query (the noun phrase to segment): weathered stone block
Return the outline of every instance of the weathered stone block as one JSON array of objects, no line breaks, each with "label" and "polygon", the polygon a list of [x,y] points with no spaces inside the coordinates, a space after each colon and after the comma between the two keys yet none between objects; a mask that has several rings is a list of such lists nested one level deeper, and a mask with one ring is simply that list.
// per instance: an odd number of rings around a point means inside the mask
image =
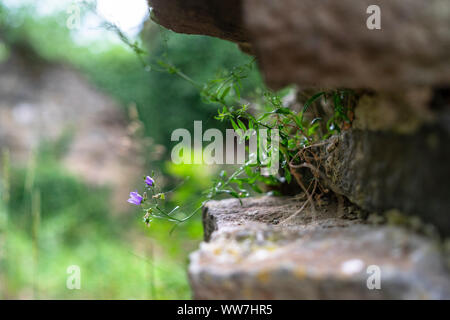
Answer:
[{"label": "weathered stone block", "polygon": [[331,139],[328,144],[323,148],[326,160],[322,162],[322,169],[328,178],[327,185],[337,193],[345,196],[351,201],[366,210],[380,213],[392,209],[397,209],[406,214],[418,216],[425,222],[433,224],[442,234],[450,235],[450,199],[449,195],[450,159],[450,135],[442,128],[438,126],[430,127],[425,126],[414,134],[401,134],[388,131],[351,130]]},{"label": "weathered stone block", "polygon": [[[239,43],[248,52],[254,53],[257,57],[267,83],[275,89],[295,83],[303,87],[332,87],[371,88],[389,90],[421,86],[450,86],[450,66],[449,62],[450,42],[450,5],[448,0],[339,0],[232,0],[228,1],[210,0],[149,0],[154,20],[168,28],[181,33],[210,35]],[[371,5],[378,5],[381,9],[381,30],[369,30],[366,25],[368,15],[367,8]]]},{"label": "weathered stone block", "polygon": [[[308,208],[297,214],[303,203],[298,197],[281,198],[266,197],[244,199],[242,207],[237,199],[207,202],[203,212],[206,242],[202,243],[199,250],[190,255],[189,277],[195,298],[200,299],[424,299],[435,299],[450,298],[450,278],[444,262],[444,257],[432,241],[406,230],[392,226],[376,226],[367,224],[360,220],[337,217],[338,208],[334,202],[325,200],[317,206],[317,213],[314,218]],[[372,264],[381,269],[381,288],[370,290],[366,283],[371,281],[367,272]]]},{"label": "weathered stone block", "polygon": [[[280,88],[294,83],[304,87],[335,87],[368,88],[395,90],[415,86],[448,86],[450,82],[450,65],[449,61],[450,45],[450,5],[448,0],[392,0],[388,1],[376,0],[243,0],[245,22],[267,83],[274,88]],[[381,30],[369,30],[365,24],[369,16],[366,12],[369,5],[378,5],[381,10]]]},{"label": "weathered stone block", "polygon": [[229,0],[225,1],[207,0],[149,0],[149,5],[152,9],[152,18],[158,23],[176,32],[182,33],[208,35],[240,43],[248,41],[248,35],[243,24],[242,15],[242,0]]}]

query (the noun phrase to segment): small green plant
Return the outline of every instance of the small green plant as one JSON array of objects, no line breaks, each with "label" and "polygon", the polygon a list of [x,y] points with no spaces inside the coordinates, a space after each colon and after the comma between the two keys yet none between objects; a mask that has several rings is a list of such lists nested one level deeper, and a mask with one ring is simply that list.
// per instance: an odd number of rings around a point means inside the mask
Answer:
[{"label": "small green plant", "polygon": [[[217,79],[211,81],[204,85],[201,94],[204,100],[219,106],[218,114],[215,118],[220,121],[229,121],[234,129],[243,140],[250,139],[249,135],[242,134],[250,129],[265,129],[269,130],[277,129],[280,135],[279,148],[279,154],[281,169],[278,174],[266,175],[261,174],[263,166],[258,156],[256,163],[250,160],[229,175],[224,169],[214,181],[212,187],[204,192],[205,201],[221,195],[226,195],[240,199],[247,197],[253,192],[264,193],[264,186],[270,186],[274,189],[282,183],[291,183],[294,176],[296,182],[308,196],[311,203],[313,195],[320,186],[318,168],[312,163],[317,156],[311,158],[306,153],[332,135],[340,132],[350,127],[353,111],[353,92],[345,89],[341,90],[322,91],[311,96],[304,104],[301,110],[297,112],[283,106],[281,97],[274,92],[266,91],[263,95],[263,105],[256,109],[250,110],[250,103],[241,100],[240,91],[247,72],[253,67],[254,62],[237,68]],[[149,225],[153,218],[164,219],[180,224],[194,215],[198,209],[183,219],[175,218],[178,206],[169,211],[165,211],[158,202],[165,199],[164,193],[156,193],[153,185],[149,185],[146,179],[147,192],[142,195],[134,194],[135,200],[145,209],[144,222]],[[328,118],[315,117],[311,120],[305,116],[315,103],[322,101],[331,101],[333,112]],[[312,178],[307,187],[296,169],[301,167],[309,168],[312,174]],[[277,190],[271,193],[278,194]]]},{"label": "small green plant", "polygon": [[[242,97],[243,83],[255,65],[255,60],[221,73],[218,77],[203,84],[192,79],[169,61],[167,52],[160,58],[146,58],[146,51],[141,48],[137,42],[130,41],[115,25],[107,24],[107,28],[116,32],[121,40],[135,52],[147,71],[151,70],[173,74],[189,82],[199,90],[203,101],[218,106],[217,121],[228,121],[243,141],[251,138],[243,133],[251,129],[267,129],[270,143],[271,130],[278,130],[280,139],[278,149],[268,152],[278,152],[281,166],[278,173],[267,175],[261,173],[263,166],[259,154],[253,155],[258,161],[249,161],[230,174],[223,170],[214,181],[212,187],[204,192],[205,201],[224,194],[239,199],[247,197],[253,192],[264,193],[264,186],[276,187],[284,183],[291,183],[294,176],[296,182],[308,196],[311,201],[311,196],[320,185],[318,169],[310,159],[316,157],[312,151],[313,147],[335,134],[351,126],[355,96],[353,91],[346,89],[324,90],[312,94],[305,102],[300,110],[296,111],[284,106],[281,94],[265,89],[259,97],[261,102],[251,104]],[[160,202],[165,200],[165,193],[156,193],[154,184],[150,185],[146,181],[146,191],[141,195],[136,192],[131,192],[129,202],[142,207],[144,211],[144,221],[148,226],[153,218],[170,220],[177,225],[192,217],[199,209],[183,218],[176,218],[178,206],[168,211],[163,208]],[[313,106],[321,103],[331,105],[332,113],[311,117],[315,114]],[[299,167],[309,168],[312,172],[312,178],[307,187],[298,172]]]},{"label": "small green plant", "polygon": [[[261,174],[262,165],[259,160],[256,164],[249,161],[241,167],[228,178],[227,173],[223,171],[208,193],[213,197],[223,192],[237,198],[247,197],[250,193],[244,186],[250,187],[254,192],[263,193],[262,189],[257,185],[258,181],[265,185],[276,186],[282,183],[291,183],[293,175],[302,189],[307,193],[309,188],[304,187],[300,177],[296,173],[296,169],[308,159],[304,156],[305,150],[310,150],[332,135],[350,127],[353,110],[353,92],[349,90],[340,90],[322,91],[311,96],[304,104],[301,110],[297,112],[283,106],[282,100],[278,94],[267,90],[263,95],[265,105],[262,109],[271,111],[261,112],[249,112],[249,104],[239,104],[239,89],[242,76],[238,72],[239,76],[233,75],[233,81],[217,82],[214,94],[210,92],[204,96],[214,97],[211,101],[221,104],[216,120],[229,121],[237,133],[246,131],[250,129],[266,129],[270,130],[277,129],[280,137],[279,146],[279,157],[281,165],[280,174],[267,176]],[[306,120],[305,114],[315,103],[319,103],[321,99],[331,101],[333,112],[328,118],[315,117],[311,120]],[[232,106],[227,102],[228,95],[232,95],[231,90],[235,90],[234,94],[236,105]],[[249,139],[249,135],[241,135],[242,139]],[[317,172],[312,173],[318,179]],[[238,188],[232,188],[233,183]]]}]

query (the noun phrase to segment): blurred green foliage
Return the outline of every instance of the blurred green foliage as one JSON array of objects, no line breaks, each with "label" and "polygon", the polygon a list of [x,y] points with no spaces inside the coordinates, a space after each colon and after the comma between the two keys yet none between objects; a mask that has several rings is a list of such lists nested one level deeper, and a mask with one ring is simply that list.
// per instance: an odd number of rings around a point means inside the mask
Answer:
[{"label": "blurred green foliage", "polygon": [[[32,299],[37,298],[48,299],[190,299],[190,293],[185,272],[186,265],[172,258],[152,257],[147,250],[146,255],[134,253],[131,245],[106,233],[79,231],[83,236],[83,240],[71,246],[59,241],[57,235],[63,233],[65,225],[70,222],[70,213],[65,213],[58,219],[44,220],[40,234],[38,263],[34,263],[31,253],[33,249],[33,244],[30,240],[30,236],[23,229],[10,226],[7,240],[8,244],[6,274],[7,280],[2,283],[7,292],[2,294],[1,299]],[[72,265],[78,265],[81,270],[81,290],[68,290],[65,285],[68,275],[65,270]],[[155,253],[160,255],[158,246],[154,245]],[[151,244],[147,238],[147,247]],[[31,290],[36,285],[36,291]],[[97,224],[91,220],[90,224]]]},{"label": "blurred green foliage", "polygon": [[[188,223],[188,228],[169,237],[170,225],[158,224],[158,228],[150,230],[144,228],[138,219],[132,215],[116,215],[109,204],[109,191],[103,187],[95,187],[87,185],[65,171],[54,155],[53,149],[47,146],[40,149],[27,168],[12,167],[8,169],[9,182],[8,187],[10,198],[7,205],[0,201],[0,242],[5,249],[1,258],[1,274],[0,298],[84,299],[186,299],[190,297],[185,270],[187,261],[186,254],[197,246],[201,232],[200,223],[193,221]],[[77,265],[81,268],[82,290],[68,290],[65,286],[67,277],[66,268],[71,265]],[[33,203],[32,194],[37,190],[41,194],[40,209],[40,221],[35,239],[34,235]],[[1,196],[5,190],[5,182],[2,178],[2,189]]]},{"label": "blurred green foliage", "polygon": [[[28,166],[14,166],[8,169],[7,183],[11,197],[0,202],[0,245],[6,249],[0,257],[0,298],[125,299],[157,298],[162,299],[185,299],[191,297],[186,277],[187,255],[196,248],[203,235],[200,219],[192,219],[169,235],[173,225],[164,221],[156,223],[148,230],[142,224],[140,215],[134,212],[118,213],[110,205],[109,188],[89,186],[78,178],[66,172],[60,160],[64,153],[67,140],[42,144]],[[36,14],[33,5],[14,10],[8,9],[0,3],[0,63],[5,62],[16,49],[48,62],[68,64],[82,72],[96,87],[115,98],[125,110],[131,104],[136,104],[146,135],[169,150],[173,144],[170,140],[171,131],[180,127],[192,130],[193,120],[203,120],[203,129],[225,126],[214,119],[216,108],[203,102],[198,90],[188,82],[171,74],[146,70],[131,50],[115,42],[80,44],[77,40],[78,35],[66,27],[67,13],[59,12],[44,16]],[[149,60],[162,56],[198,82],[204,83],[220,74],[226,69],[245,64],[252,60],[233,44],[210,37],[178,35],[147,22],[139,40],[147,51]],[[166,182],[187,180],[168,201],[169,206],[182,203],[191,208],[199,205],[201,192],[210,185],[215,170],[201,166],[175,166],[167,161],[170,154],[166,154],[161,160],[147,163],[148,167],[162,173]],[[67,278],[66,268],[72,264],[79,265],[82,272],[82,290],[69,290],[64,286]],[[249,77],[241,94],[246,95],[262,82],[256,69]],[[32,197],[37,191],[41,195],[37,209]],[[33,217],[33,206],[40,214],[40,224]],[[3,171],[0,183],[4,187],[6,177]],[[3,195],[6,189],[0,189]]]},{"label": "blurred green foliage", "polygon": [[[173,130],[179,128],[191,128],[194,120],[203,120],[205,130],[210,127],[220,127],[224,125],[214,119],[216,108],[202,101],[198,89],[185,80],[168,73],[151,70],[146,70],[133,52],[121,44],[113,43],[107,46],[99,44],[85,46],[79,45],[72,40],[74,36],[66,26],[67,14],[63,12],[44,17],[37,17],[29,6],[17,11],[7,11],[0,6],[0,39],[11,46],[25,46],[43,58],[51,61],[69,63],[78,68],[97,86],[115,98],[126,108],[131,102],[136,104],[147,135],[153,138],[157,143],[170,146],[170,135]],[[205,83],[209,80],[214,79],[225,70],[249,63],[253,59],[241,52],[235,44],[211,37],[191,35],[181,35],[165,29],[147,20],[140,41],[146,50],[145,58],[149,61],[160,58],[167,60],[199,83]],[[246,79],[243,94],[247,94],[262,84],[260,75],[255,68]]]},{"label": "blurred green foliage", "polygon": [[[194,120],[203,120],[205,130],[211,127],[224,127],[218,121],[214,121],[215,107],[205,103],[201,99],[198,89],[183,79],[167,73],[154,71],[146,72],[135,56],[117,54],[115,51],[101,54],[99,60],[88,59],[80,63],[94,82],[121,101],[125,105],[131,102],[136,102],[141,119],[144,123],[147,135],[152,137],[158,143],[168,147],[173,144],[169,140],[172,131],[178,128],[192,129]],[[240,52],[235,45],[221,40],[208,37],[180,35],[167,31],[161,31],[159,27],[152,25],[148,28],[157,28],[155,32],[162,32],[169,35],[167,42],[159,36],[152,37],[147,45],[149,49],[149,60],[154,56],[161,56],[167,53],[167,58],[182,71],[202,83],[209,80],[225,69],[251,61],[251,58]],[[248,82],[247,91],[259,83],[259,76],[255,70]]]}]

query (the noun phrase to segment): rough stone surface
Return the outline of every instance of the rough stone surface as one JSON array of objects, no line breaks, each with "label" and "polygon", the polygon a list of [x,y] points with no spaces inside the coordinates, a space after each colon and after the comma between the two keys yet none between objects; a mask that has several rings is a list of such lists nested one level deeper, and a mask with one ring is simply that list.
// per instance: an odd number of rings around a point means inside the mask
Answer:
[{"label": "rough stone surface", "polygon": [[[236,199],[208,202],[203,211],[206,242],[202,243],[200,249],[190,256],[189,276],[195,299],[435,299],[450,298],[450,279],[443,255],[434,243],[421,236],[395,226],[378,226],[367,224],[353,216],[349,208],[340,213],[337,205],[332,201],[323,200],[317,207],[315,218],[307,207],[299,214],[295,215],[304,202],[299,198],[282,198],[265,197],[244,199],[242,207]],[[381,290],[371,290],[367,289],[367,268],[371,265],[378,265],[381,271]]]},{"label": "rough stone surface", "polygon": [[[275,89],[294,83],[304,87],[339,87],[389,89],[422,86],[448,86],[450,82],[450,66],[448,62],[450,49],[450,6],[447,0],[393,0],[389,1],[375,0],[276,0],[232,0],[228,1],[210,0],[149,0],[154,20],[168,28],[181,33],[210,35],[242,44],[246,52],[253,52],[258,58],[267,83]],[[381,9],[381,30],[370,30],[365,26],[369,15],[366,11],[369,5],[379,5]]]},{"label": "rough stone surface", "polygon": [[[300,0],[244,0],[245,21],[267,82],[271,87],[280,88],[293,83],[303,86],[344,87],[359,88],[363,87],[392,90],[411,86],[434,85],[450,85],[450,66],[449,62],[450,42],[450,3],[446,0],[393,0],[389,1],[375,0]],[[369,30],[366,26],[366,21],[369,16],[366,12],[369,5],[378,5],[381,9],[381,30]]]},{"label": "rough stone surface", "polygon": [[[275,89],[296,83],[301,89],[309,87],[376,89],[376,96],[365,95],[355,110],[353,128],[319,146],[322,161],[316,165],[323,173],[322,182],[337,194],[343,195],[359,207],[323,197],[317,201],[315,211],[300,198],[278,198],[244,199],[242,207],[237,200],[210,201],[204,208],[205,241],[199,250],[191,255],[189,274],[195,298],[208,299],[450,299],[450,279],[447,266],[444,262],[447,258],[431,240],[398,226],[369,224],[359,219],[357,213],[362,211],[393,212],[417,216],[435,226],[445,235],[450,235],[448,183],[450,156],[449,98],[450,76],[450,5],[448,0],[320,0],[172,0],[149,0],[155,21],[177,32],[209,35],[236,42],[243,48],[257,57],[267,84]],[[381,30],[369,30],[366,26],[369,5],[378,5],[381,9]],[[372,265],[381,267],[381,290],[367,289],[367,267]]]},{"label": "rough stone surface", "polygon": [[152,9],[152,18],[158,23],[167,28],[180,33],[208,35],[240,43],[244,43],[248,41],[248,35],[243,25],[242,14],[242,0],[230,0],[226,1],[208,0],[149,0],[149,5]]},{"label": "rough stone surface", "polygon": [[351,130],[331,139],[323,149],[325,159],[322,163],[322,170],[328,178],[326,184],[337,193],[345,196],[365,210],[381,212],[392,209],[397,209],[408,215],[415,215],[419,217],[425,222],[432,223],[445,235],[450,235],[450,200],[448,187],[450,174],[450,133],[443,128],[436,125],[432,127],[425,126],[414,134],[401,134],[388,131]]},{"label": "rough stone surface", "polygon": [[[363,130],[380,131],[388,131],[405,134],[414,134],[419,130],[422,125],[434,123],[437,117],[430,106],[433,97],[438,94],[429,88],[416,89],[392,93],[382,93],[362,94],[354,111],[354,120],[352,124],[352,128]],[[446,105],[443,101],[441,106]]]}]

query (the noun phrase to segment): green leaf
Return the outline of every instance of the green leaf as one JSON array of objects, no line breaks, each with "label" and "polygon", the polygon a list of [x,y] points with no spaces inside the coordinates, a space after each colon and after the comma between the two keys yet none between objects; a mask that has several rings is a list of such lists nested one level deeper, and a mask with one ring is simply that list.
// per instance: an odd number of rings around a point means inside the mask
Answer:
[{"label": "green leaf", "polygon": [[284,176],[286,180],[287,183],[289,184],[291,182],[292,178],[292,176],[288,168],[285,169],[285,174]]},{"label": "green leaf", "polygon": [[306,112],[310,105],[320,98],[321,96],[325,94],[325,92],[323,91],[315,94],[305,102],[305,104],[303,108],[303,113]]},{"label": "green leaf", "polygon": [[239,85],[235,83],[234,86],[234,91],[236,95],[238,100],[242,99],[241,98]]},{"label": "green leaf", "polygon": [[244,123],[239,119],[237,119],[237,122],[239,126],[242,130],[246,131],[247,129]]},{"label": "green leaf", "polygon": [[244,169],[245,173],[250,177],[252,177],[254,175],[250,167],[249,166],[245,166]]},{"label": "green leaf", "polygon": [[230,121],[233,127],[236,132],[240,131],[238,126],[234,120],[232,119],[230,119]]},{"label": "green leaf", "polygon": [[249,129],[253,129],[254,127],[254,123],[252,119],[249,119],[249,124],[248,122],[249,128]]},{"label": "green leaf", "polygon": [[240,198],[239,194],[237,192],[233,191],[231,191],[230,194],[231,196],[236,198]]},{"label": "green leaf", "polygon": [[250,186],[255,192],[259,193],[263,193],[263,192],[259,187],[259,186],[255,184],[251,184]]},{"label": "green leaf", "polygon": [[292,113],[292,112],[289,108],[281,107],[279,108],[278,108],[271,113],[280,114],[288,115]]},{"label": "green leaf", "polygon": [[317,100],[322,96],[325,95],[326,92],[323,91],[315,94],[305,102],[301,115],[301,123],[303,123],[303,118],[304,114],[312,103],[313,103]]},{"label": "green leaf", "polygon": [[222,93],[220,97],[220,100],[224,100],[229,93],[231,89],[231,87],[227,87]]},{"label": "green leaf", "polygon": [[308,129],[308,136],[310,136],[314,134],[317,130],[319,128],[319,124],[317,123],[314,124],[314,125],[309,128]]}]

